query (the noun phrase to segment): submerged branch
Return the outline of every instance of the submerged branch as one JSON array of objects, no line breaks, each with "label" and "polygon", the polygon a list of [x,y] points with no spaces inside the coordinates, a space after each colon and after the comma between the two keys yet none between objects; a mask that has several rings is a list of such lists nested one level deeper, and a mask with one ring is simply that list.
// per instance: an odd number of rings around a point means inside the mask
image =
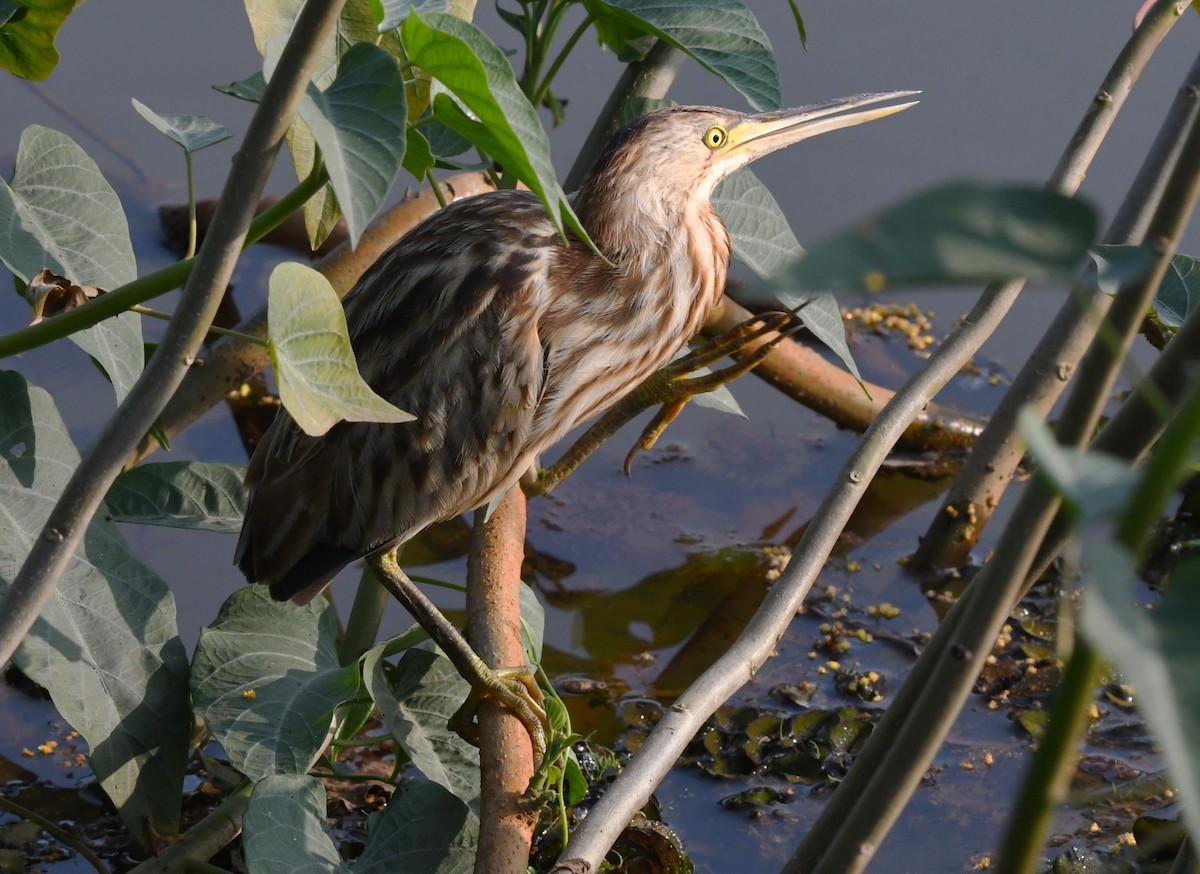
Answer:
[{"label": "submerged branch", "polygon": [[[859,431],[865,430],[895,395],[891,389],[868,383],[865,390],[848,371],[824,358],[820,353],[797,341],[785,337],[752,372],[794,400],[830,419],[839,427]],[[970,447],[983,428],[983,423],[960,413],[942,409],[931,403],[905,431],[899,442],[900,447],[912,451],[961,449]],[[702,329],[706,337],[719,334],[750,317],[750,313],[727,295]],[[751,354],[758,346],[771,340],[771,334],[741,349],[739,356]]]}]

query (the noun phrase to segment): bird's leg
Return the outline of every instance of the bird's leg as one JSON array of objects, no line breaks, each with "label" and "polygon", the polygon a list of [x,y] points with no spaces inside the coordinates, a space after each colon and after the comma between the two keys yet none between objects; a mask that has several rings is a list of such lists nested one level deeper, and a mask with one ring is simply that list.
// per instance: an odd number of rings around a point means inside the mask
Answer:
[{"label": "bird's leg", "polygon": [[[713,390],[747,372],[763,360],[775,345],[803,326],[792,312],[756,315],[734,326],[703,345],[663,367],[610,409],[575,442],[553,466],[538,470],[537,478],[531,482],[522,481],[522,488],[530,497],[550,492],[618,429],[647,408],[657,405],[663,406],[645,429],[626,459],[625,470],[628,475],[633,458],[638,451],[651,448],[664,430],[675,419],[692,396]],[[730,366],[708,374],[686,378],[687,374],[727,356],[736,354],[748,345],[772,332],[776,334]]]},{"label": "bird's leg", "polygon": [[541,763],[546,751],[545,734],[549,726],[540,691],[532,669],[526,665],[510,668],[492,669],[477,655],[459,631],[417,587],[398,564],[396,550],[392,549],[371,556],[368,560],[380,581],[409,612],[443,651],[470,685],[472,691],[467,700],[451,718],[449,726],[468,740],[475,743],[476,735],[474,719],[478,705],[483,698],[490,698],[507,706],[528,730],[533,748],[534,762]]}]

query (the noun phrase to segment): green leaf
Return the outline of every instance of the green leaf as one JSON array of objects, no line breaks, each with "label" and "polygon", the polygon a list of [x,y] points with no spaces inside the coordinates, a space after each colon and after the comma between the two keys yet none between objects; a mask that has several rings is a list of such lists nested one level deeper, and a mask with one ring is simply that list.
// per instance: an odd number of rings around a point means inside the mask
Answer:
[{"label": "green leaf", "polygon": [[[713,390],[700,393],[691,397],[689,401],[701,407],[739,416],[743,418],[748,418],[738,403],[727,385],[722,385]],[[690,371],[689,376],[699,377],[712,374],[712,369],[706,366],[702,366]],[[680,349],[673,357],[672,362],[692,352],[694,343]]]},{"label": "green leaf", "polygon": [[1066,508],[1075,519],[1092,520],[1112,516],[1126,505],[1137,483],[1138,473],[1125,461],[1097,451],[1083,451],[1060,445],[1037,413],[1026,407],[1019,416],[1019,424],[1030,454],[1037,463],[1037,471],[1063,499]]},{"label": "green leaf", "polygon": [[266,87],[266,80],[260,70],[243,79],[224,85],[213,85],[214,90],[245,101],[257,103],[261,100]]},{"label": "green leaf", "polygon": [[719,183],[714,191],[710,201],[729,230],[735,257],[747,265],[757,275],[764,278],[774,275],[805,253],[773,195],[749,168],[741,168]]},{"label": "green leaf", "polygon": [[[598,33],[609,46],[619,52],[627,28],[654,35],[688,54],[703,66],[724,80],[747,99],[751,106],[758,110],[778,109],[782,104],[782,89],[778,69],[769,39],[752,12],[738,0],[585,0],[585,5],[597,20]],[[613,23],[625,26],[614,31],[606,30],[606,25]]]},{"label": "green leaf", "polygon": [[337,872],[349,874],[350,869],[343,861],[335,845],[328,822],[325,786],[319,779],[305,775],[266,776],[256,783],[244,813],[242,825],[242,848],[247,870],[252,874],[317,874],[321,872]]},{"label": "green leaf", "polygon": [[[136,279],[137,270],[126,219],[117,195],[85,152],[65,134],[34,124],[21,135],[11,186],[0,180],[0,260],[26,284],[45,267],[79,285],[113,289]],[[119,403],[142,372],[144,362],[140,320],[135,313],[124,313],[71,336],[72,340],[99,363],[111,380]]]},{"label": "green leaf", "polygon": [[321,598],[303,606],[274,602],[265,586],[250,586],[236,591],[225,603],[213,625],[202,630],[192,662],[192,694],[194,706],[223,747],[231,764],[253,781],[274,774],[304,774],[324,747],[336,707],[356,696],[359,686],[357,665],[339,666],[335,645],[336,619],[327,601]]},{"label": "green leaf", "polygon": [[440,82],[455,98],[444,92],[436,93],[432,102],[433,118],[465,137],[496,160],[542,200],[555,227],[562,233],[564,222],[581,239],[591,244],[559,185],[549,154],[549,142],[536,111],[522,92],[503,52],[478,28],[450,15],[430,14],[427,22],[413,11],[400,29],[410,60]]},{"label": "green leaf", "polygon": [[184,461],[144,464],[123,473],[116,479],[105,499],[110,517],[115,521],[232,533],[240,532],[246,504],[246,491],[244,486],[245,466]]},{"label": "green leaf", "polygon": [[428,173],[435,166],[436,162],[429,142],[421,132],[414,127],[409,126],[406,135],[407,141],[404,158],[404,168],[415,178],[420,181],[424,181]]},{"label": "green leaf", "polygon": [[377,29],[382,33],[392,30],[401,25],[411,10],[417,10],[420,14],[437,13],[448,13],[452,12],[450,0],[381,0],[383,15]]},{"label": "green leaf", "polygon": [[1098,289],[1110,295],[1115,295],[1123,283],[1139,279],[1146,275],[1155,260],[1155,254],[1151,247],[1144,245],[1115,245],[1097,244],[1088,251],[1096,269],[1095,279]]},{"label": "green leaf", "polygon": [[[777,201],[766,187],[748,168],[741,168],[717,185],[711,200],[730,232],[734,255],[764,280],[778,275],[805,254]],[[781,291],[777,296],[786,308],[798,310],[798,316],[814,336],[832,350],[861,385],[862,379],[847,342],[844,323],[837,300],[828,293],[799,295]]]},{"label": "green leaf", "polygon": [[802,48],[807,52],[807,37],[806,28],[801,14],[794,0],[788,0],[790,8],[794,18],[798,35],[800,39]]},{"label": "green leaf", "polygon": [[[176,627],[174,602],[167,585],[133,555],[114,524],[98,517],[92,521],[53,594],[13,658],[23,671],[49,691],[57,709],[90,744],[91,767],[137,840],[149,842],[150,826],[164,834],[176,830],[191,720],[187,694],[188,661]],[[80,458],[49,395],[14,372],[0,371],[0,562],[0,590],[7,590]]]},{"label": "green leaf", "polygon": [[28,15],[29,9],[27,6],[14,2],[14,0],[0,0],[0,28],[10,24],[16,23],[22,20]]},{"label": "green leaf", "polygon": [[350,341],[343,308],[327,279],[312,268],[293,262],[286,262],[276,267],[269,280],[268,313],[270,353],[282,402],[299,426],[310,436],[320,436],[340,420],[397,423],[413,420],[412,415],[397,408],[375,393],[360,376]]},{"label": "green leaf", "polygon": [[834,353],[859,383],[865,389],[861,375],[849,349],[841,309],[835,296],[829,293],[797,295],[781,291],[777,296],[784,306],[790,309],[796,309],[801,320],[811,333]]},{"label": "green leaf", "polygon": [[425,650],[409,649],[394,667],[383,659],[386,644],[381,644],[364,655],[362,673],[368,693],[374,701],[386,726],[417,767],[429,779],[441,785],[473,809],[477,809],[479,800],[479,765],[478,750],[449,728],[447,722],[468,697],[469,686],[445,656]]},{"label": "green leaf", "polygon": [[188,114],[158,114],[134,98],[132,104],[136,111],[157,130],[182,147],[185,152],[192,153],[233,137],[233,132],[227,128],[202,115]]},{"label": "green leaf", "polygon": [[532,661],[536,663],[541,659],[544,637],[545,615],[544,610],[532,586],[522,584],[519,595],[520,601],[520,614],[526,634],[525,639],[525,649],[532,652],[533,656]]},{"label": "green leaf", "polygon": [[1135,685],[1140,710],[1164,751],[1173,786],[1178,792],[1184,817],[1192,834],[1200,834],[1200,696],[1200,650],[1196,645],[1196,630],[1200,625],[1200,564],[1194,559],[1183,562],[1173,571],[1163,597],[1151,612],[1140,607],[1133,559],[1129,552],[1114,541],[1096,538],[1085,549],[1091,585],[1086,589],[1080,627],[1094,647],[1107,655],[1117,669]]},{"label": "green leaf", "polygon": [[473,871],[478,841],[479,819],[464,803],[438,784],[415,780],[405,780],[397,787],[383,812],[371,815],[366,848],[354,867],[355,874],[392,874],[399,871],[408,874],[469,874]]},{"label": "green leaf", "polygon": [[937,187],[919,194],[846,231],[842,231],[810,248],[805,257],[756,287],[753,292],[766,298],[772,290],[809,291],[848,289],[880,291],[888,287],[918,284],[960,284],[1019,278],[1042,281],[1068,276],[1075,270],[1096,237],[1097,218],[1093,209],[1082,202],[1037,189],[1014,186],[956,183]]},{"label": "green leaf", "polygon": [[[317,89],[324,89],[335,79],[341,54],[357,43],[378,44],[398,61],[402,61],[398,38],[393,34],[378,34],[377,0],[347,0],[334,32],[322,47],[316,60],[313,83]],[[303,0],[246,0],[246,8],[253,32],[256,47],[264,59],[266,70],[273,69],[275,59],[303,4]],[[340,213],[331,185],[326,185],[305,204],[304,214],[311,245],[314,249],[324,241],[336,223]],[[296,119],[288,132],[287,140],[296,174],[301,179],[307,177],[313,168],[316,158],[315,142],[311,131],[303,119]]]},{"label": "green leaf", "polygon": [[1163,326],[1174,329],[1179,328],[1200,302],[1200,260],[1186,255],[1174,255],[1152,303],[1152,312]]},{"label": "green leaf", "polygon": [[356,43],[342,56],[336,78],[323,92],[310,85],[298,111],[320,147],[338,203],[346,220],[352,246],[356,245],[367,224],[379,209],[401,168],[405,150],[407,122],[404,81],[394,60],[382,49],[368,43]]},{"label": "green leaf", "polygon": [[80,0],[23,0],[19,3],[8,1],[5,5],[4,21],[0,26],[0,66],[18,77],[34,80],[46,80],[57,64],[60,56],[53,43],[60,27]]}]

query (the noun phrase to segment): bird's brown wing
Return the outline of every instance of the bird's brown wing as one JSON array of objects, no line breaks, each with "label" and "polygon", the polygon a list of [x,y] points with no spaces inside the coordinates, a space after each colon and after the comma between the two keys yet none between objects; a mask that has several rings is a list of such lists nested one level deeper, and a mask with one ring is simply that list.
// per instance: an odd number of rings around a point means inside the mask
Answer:
[{"label": "bird's brown wing", "polygon": [[408,538],[431,523],[479,506],[518,478],[544,376],[544,358],[536,327],[548,295],[547,278],[561,245],[539,201],[528,193],[507,191],[459,201],[434,215],[386,252],[345,299],[347,321],[363,378],[380,394],[418,419],[397,425],[341,422],[320,438],[307,437],[282,410],[253,456],[247,478],[250,500],[235,560],[250,580],[268,583],[275,598],[305,600],[317,594],[340,569],[356,558]]}]

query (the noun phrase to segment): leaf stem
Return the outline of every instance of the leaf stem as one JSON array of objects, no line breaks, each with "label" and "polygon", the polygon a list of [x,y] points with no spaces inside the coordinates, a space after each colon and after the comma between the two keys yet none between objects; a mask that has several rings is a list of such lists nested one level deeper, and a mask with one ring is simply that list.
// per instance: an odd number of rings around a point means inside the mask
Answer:
[{"label": "leaf stem", "polygon": [[[214,325],[208,327],[209,334],[228,337],[261,346],[269,349],[269,342],[263,338]],[[135,305],[129,310],[143,316],[169,322],[173,318],[172,314],[159,311],[139,305]]]},{"label": "leaf stem", "polygon": [[591,25],[593,21],[593,17],[589,13],[577,28],[573,31],[546,73],[540,85],[537,86],[529,100],[536,108],[545,100],[554,79],[565,61],[580,39]]},{"label": "leaf stem", "polygon": [[189,220],[188,237],[188,242],[184,261],[194,257],[197,243],[197,228],[196,203],[192,154],[191,150],[185,149],[184,151],[188,197],[188,216]]},{"label": "leaf stem", "polygon": [[[196,259],[186,259],[139,278],[50,319],[0,336],[0,358],[28,351],[92,326],[175,289],[188,282]],[[325,182],[327,175],[323,168],[317,168],[294,188],[253,220],[245,238],[244,247],[257,242],[318,191]]]}]

